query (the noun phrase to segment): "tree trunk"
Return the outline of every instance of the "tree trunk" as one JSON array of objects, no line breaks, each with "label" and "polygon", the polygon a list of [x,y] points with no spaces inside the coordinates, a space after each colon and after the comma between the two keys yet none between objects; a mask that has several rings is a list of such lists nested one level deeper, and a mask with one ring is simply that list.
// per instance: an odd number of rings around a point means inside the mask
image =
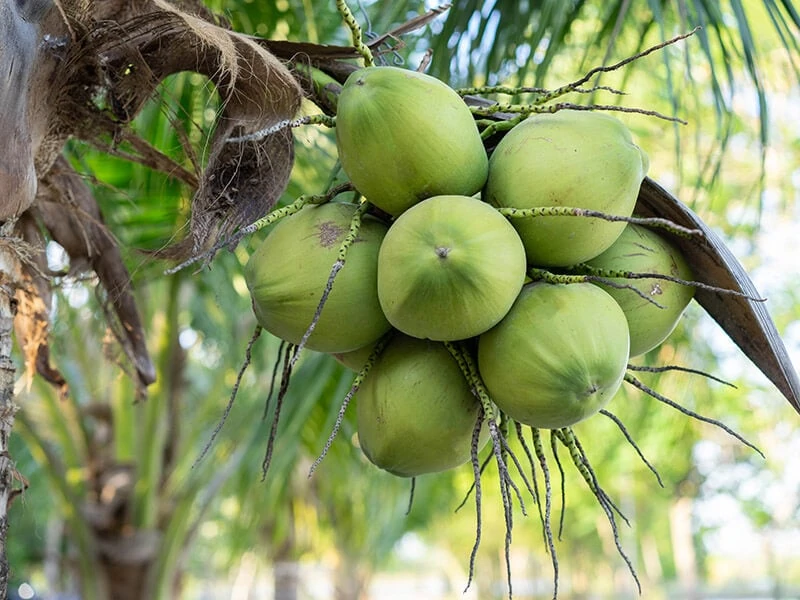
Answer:
[{"label": "tree trunk", "polygon": [[335,579],[334,584],[334,596],[335,600],[361,600],[365,598],[369,583],[369,575],[367,571],[359,566],[356,561],[349,560],[345,557],[341,557],[338,564],[334,575]]},{"label": "tree trunk", "polygon": [[0,598],[5,599],[7,595],[9,568],[6,550],[8,527],[8,509],[11,501],[18,491],[13,489],[14,480],[19,478],[14,467],[13,461],[8,452],[8,444],[17,407],[14,403],[14,389],[16,374],[15,366],[11,358],[13,342],[12,337],[13,327],[17,304],[15,294],[20,278],[20,267],[18,259],[5,237],[4,232],[0,230]]},{"label": "tree trunk", "polygon": [[692,527],[693,497],[683,496],[677,499],[670,508],[670,526],[675,566],[682,593],[690,600],[697,598],[699,574]]}]

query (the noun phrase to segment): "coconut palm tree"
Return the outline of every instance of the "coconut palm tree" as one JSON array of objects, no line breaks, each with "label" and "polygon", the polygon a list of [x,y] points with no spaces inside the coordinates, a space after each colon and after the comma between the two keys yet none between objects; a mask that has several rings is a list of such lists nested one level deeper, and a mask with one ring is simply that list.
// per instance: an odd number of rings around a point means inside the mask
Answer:
[{"label": "coconut palm tree", "polygon": [[[220,441],[207,462],[192,470],[193,452],[201,449],[213,401],[202,405],[200,430],[186,431],[178,412],[188,394],[219,398],[225,379],[186,383],[190,370],[180,335],[186,310],[200,323],[192,331],[213,331],[221,354],[232,357],[248,338],[240,319],[221,313],[216,320],[195,316],[214,306],[238,307],[235,317],[248,313],[246,301],[225,286],[240,272],[242,261],[223,250],[213,273],[161,275],[164,266],[207,251],[287,198],[309,191],[289,179],[295,159],[292,135],[286,128],[252,142],[226,143],[231,136],[256,131],[295,117],[305,94],[329,111],[325,96],[311,86],[303,66],[311,64],[341,82],[358,57],[333,3],[291,3],[284,9],[266,3],[129,0],[0,0],[0,359],[3,363],[0,398],[0,598],[9,580],[5,549],[9,504],[26,482],[7,457],[7,437],[18,430],[49,468],[77,551],[82,593],[88,598],[170,597],[182,553],[216,492],[245,464],[248,448],[258,447],[264,430],[254,427],[238,450]],[[762,142],[767,143],[768,106],[763,82],[764,50],[752,32],[754,19],[768,19],[796,75],[798,12],[791,1],[762,0],[757,10],[740,2],[596,1],[479,2],[460,0],[449,11],[378,1],[355,12],[379,61],[419,61],[425,48],[433,49],[430,70],[455,86],[507,82],[543,87],[640,50],[649,39],[658,42],[698,26],[695,49],[663,53],[663,66],[646,71],[664,80],[663,92],[675,116],[691,112],[698,89],[711,89],[717,117],[715,138],[723,149],[732,132],[731,102],[737,61],[749,75],[760,110]],[[58,321],[51,322],[54,283],[63,279],[45,254],[48,241],[58,242],[68,257],[69,277],[91,277],[100,292],[93,310],[73,306],[59,293]],[[51,385],[51,393],[34,383],[35,397],[23,393],[17,430],[14,425],[16,368],[11,360],[12,328],[27,374]],[[101,321],[108,327],[125,383],[106,373],[92,374],[102,349]],[[341,379],[343,373],[311,360],[305,365],[310,377]],[[692,77],[694,60],[704,62],[711,79],[701,82]],[[712,180],[720,164],[711,160],[695,179]],[[283,424],[303,422],[303,407],[295,407]],[[763,361],[782,376],[786,367],[772,355]],[[90,474],[76,483],[68,479],[76,468]],[[269,41],[270,35],[293,38],[293,42]],[[254,359],[259,372],[269,371],[263,360]],[[791,397],[796,382],[788,381],[784,393]],[[284,476],[295,468],[287,455]],[[143,174],[155,172],[167,174],[159,180]],[[213,82],[217,95],[208,94],[207,81]],[[131,251],[146,248],[146,260]],[[188,70],[202,77],[174,75]],[[235,370],[234,362],[216,366]]]}]

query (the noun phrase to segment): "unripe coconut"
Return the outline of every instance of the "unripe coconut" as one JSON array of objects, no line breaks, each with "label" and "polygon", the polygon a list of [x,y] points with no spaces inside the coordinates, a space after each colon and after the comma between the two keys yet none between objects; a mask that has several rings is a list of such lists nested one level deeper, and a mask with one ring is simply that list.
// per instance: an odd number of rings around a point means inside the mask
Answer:
[{"label": "unripe coconut", "polygon": [[629,349],[627,321],[622,310],[610,295],[592,284],[551,284],[538,282],[526,285],[508,315],[494,328],[480,336],[478,346],[478,368],[492,399],[499,408],[516,421],[537,428],[558,428],[570,426],[594,414],[605,406],[621,385],[626,369]]},{"label": "unripe coconut", "polygon": [[355,396],[357,411],[357,430],[361,449],[373,464],[398,476],[411,477],[453,468],[470,460],[472,435],[481,409],[455,361],[441,343],[412,338],[398,334],[387,345],[368,374]]},{"label": "unripe coconut", "polygon": [[[318,206],[308,206],[278,222],[250,259],[245,270],[245,277],[252,296],[254,311],[259,322],[267,331],[291,343],[298,344],[312,321],[343,240],[348,233],[351,220],[357,208],[353,204],[328,203]],[[377,260],[379,248],[387,229],[384,224],[366,216],[355,241],[348,249],[345,265],[337,275],[318,322],[306,345],[310,349],[328,353],[352,351],[374,342],[391,327],[380,309],[377,294]]]},{"label": "unripe coconut", "polygon": [[473,197],[448,195],[430,198],[414,206],[397,218],[390,228],[380,249],[378,268],[378,296],[385,315],[393,326],[411,336],[436,340],[459,340],[476,336],[494,326],[508,312],[524,282],[526,267],[524,247],[515,230],[502,215],[489,205]]},{"label": "unripe coconut", "polygon": [[331,355],[338,363],[351,370],[358,372],[364,367],[375,346],[375,343],[371,343],[366,346],[348,352],[336,353],[332,353]]},{"label": "unripe coconut", "polygon": [[[513,128],[499,143],[492,154],[484,199],[497,207],[531,208],[536,207],[577,207],[625,217],[632,213],[641,183],[647,172],[649,161],[645,153],[633,143],[629,130],[617,119],[603,113],[565,110],[552,114],[533,115]],[[541,266],[566,266],[591,259],[609,247],[624,229],[625,223],[578,216],[548,216],[511,219],[525,245],[529,263]]]},{"label": "unripe coconut", "polygon": [[[626,316],[630,332],[630,356],[638,356],[660,345],[674,329],[694,294],[694,287],[660,279],[637,279],[611,278],[614,283],[632,286],[661,306],[656,306],[630,289],[621,289],[606,285],[598,284],[618,302]],[[600,255],[587,263],[593,267],[609,270],[659,274],[689,281],[693,279],[692,270],[679,250],[662,236],[653,231],[641,226],[629,224],[614,244]]]},{"label": "unripe coconut", "polygon": [[487,177],[488,159],[472,114],[460,96],[442,81],[425,74],[395,67],[368,67],[352,73],[348,78],[339,96],[335,129],[339,156],[343,169],[359,192],[377,207],[396,217],[418,201],[440,194],[475,195],[483,186]]}]

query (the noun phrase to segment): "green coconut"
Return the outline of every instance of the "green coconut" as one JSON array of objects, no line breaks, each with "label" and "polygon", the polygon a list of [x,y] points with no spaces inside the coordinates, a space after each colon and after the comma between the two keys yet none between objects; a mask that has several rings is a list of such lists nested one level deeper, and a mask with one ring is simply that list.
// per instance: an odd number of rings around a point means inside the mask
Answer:
[{"label": "green coconut", "polygon": [[436,340],[459,340],[476,336],[492,327],[506,315],[523,285],[526,271],[525,251],[519,236],[505,218],[489,205],[475,198],[464,196],[447,195],[434,197],[419,203],[404,213],[392,224],[381,246],[378,265],[378,294],[381,306],[389,322],[400,331],[415,337]]},{"label": "green coconut", "polygon": [[602,409],[618,390],[625,374],[629,350],[628,327],[624,313],[614,299],[602,289],[589,283],[571,284],[553,284],[537,282],[525,286],[508,314],[497,326],[480,336],[478,344],[478,368],[492,399],[499,408],[516,421],[537,428],[558,428],[570,426],[589,417]]},{"label": "green coconut", "polygon": [[[577,207],[625,217],[630,216],[649,165],[648,157],[633,141],[629,130],[617,119],[603,113],[565,110],[552,114],[533,115],[514,128],[499,142],[492,155],[483,199],[498,207],[530,208],[537,207]],[[566,266],[591,259],[609,247],[625,228],[625,222],[611,222],[595,218],[568,216],[549,216],[511,219],[525,245],[529,263],[540,266]]]},{"label": "green coconut", "polygon": [[343,169],[357,189],[374,205],[395,216],[421,200],[435,195],[452,194],[472,195],[480,191],[487,179],[488,159],[471,112],[460,96],[442,81],[425,74],[395,67],[368,67],[352,73],[348,78],[339,96],[335,129],[339,156]]},{"label": "green coconut", "polygon": [[[267,331],[293,344],[299,343],[313,319],[341,245],[350,228],[350,223],[357,207],[351,204],[327,203],[319,206],[306,206],[298,212],[279,221],[251,257],[245,269],[245,276],[252,298],[254,311],[259,322]],[[348,250],[345,265],[338,274],[317,324],[306,345],[309,349],[330,353],[351,351],[373,343],[391,327],[381,310],[377,295],[377,263],[379,248],[387,230],[386,226],[377,220],[368,217],[363,219],[358,236]]]},{"label": "green coconut", "polygon": [[[626,316],[630,332],[630,355],[635,356],[645,353],[661,344],[675,328],[694,294],[694,287],[662,279],[636,279],[612,278],[616,284],[632,286],[646,297],[644,298],[631,289],[622,289],[608,285],[598,284],[618,302]],[[678,248],[661,235],[644,227],[633,224],[629,224],[612,246],[586,264],[600,269],[665,275],[688,281],[693,279],[692,269]],[[657,305],[645,299],[651,298]]]},{"label": "green coconut", "polygon": [[[398,334],[386,346],[355,395],[359,444],[366,457],[375,465],[398,476],[411,477],[454,468],[470,460],[473,433],[480,411],[480,406],[455,361],[441,343],[417,339]],[[483,434],[481,444],[487,439]]]},{"label": "green coconut", "polygon": [[348,352],[334,353],[330,354],[336,361],[350,370],[358,372],[364,367],[376,344],[371,343],[366,346]]}]

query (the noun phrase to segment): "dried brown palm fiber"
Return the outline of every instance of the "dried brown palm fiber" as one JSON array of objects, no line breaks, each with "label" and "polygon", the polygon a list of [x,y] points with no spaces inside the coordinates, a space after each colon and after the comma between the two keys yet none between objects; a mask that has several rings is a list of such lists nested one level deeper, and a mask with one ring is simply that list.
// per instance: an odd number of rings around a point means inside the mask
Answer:
[{"label": "dried brown palm fiber", "polygon": [[116,240],[104,224],[100,211],[90,189],[80,175],[74,171],[63,157],[59,157],[47,175],[41,180],[36,202],[32,210],[55,241],[61,245],[70,257],[70,269],[73,275],[92,270],[96,273],[104,289],[114,317],[109,322],[126,355],[134,367],[139,384],[144,387],[155,381],[155,369],[146,347],[144,331],[134,297],[129,273],[124,263]]},{"label": "dried brown palm fiber", "polygon": [[30,212],[25,212],[17,223],[15,229],[22,241],[29,249],[30,255],[27,261],[22,261],[22,282],[15,295],[17,302],[17,312],[14,322],[14,330],[17,341],[24,357],[25,376],[28,386],[31,382],[36,372],[54,386],[62,398],[67,392],[67,384],[62,374],[51,365],[48,340],[50,325],[49,315],[52,297],[50,278],[47,272],[47,265],[44,251],[45,241],[41,230]]},{"label": "dried brown palm fiber", "polygon": [[[274,56],[252,40],[161,0],[116,3],[118,11],[103,4],[60,1],[59,5],[75,35],[62,56],[63,68],[57,71],[53,89],[58,97],[49,130],[91,141],[116,140],[131,134],[124,128],[151,97],[163,78],[180,71],[192,71],[208,76],[220,94],[222,107],[209,147],[205,171],[197,174],[199,183],[193,199],[190,232],[184,240],[157,253],[168,258],[183,258],[212,245],[217,239],[266,213],[286,187],[293,160],[291,132],[282,132],[256,142],[226,144],[229,136],[260,130],[296,115],[302,92],[289,70]],[[156,161],[165,172],[172,172],[174,165],[167,159]],[[200,151],[187,148],[188,153]]]}]

